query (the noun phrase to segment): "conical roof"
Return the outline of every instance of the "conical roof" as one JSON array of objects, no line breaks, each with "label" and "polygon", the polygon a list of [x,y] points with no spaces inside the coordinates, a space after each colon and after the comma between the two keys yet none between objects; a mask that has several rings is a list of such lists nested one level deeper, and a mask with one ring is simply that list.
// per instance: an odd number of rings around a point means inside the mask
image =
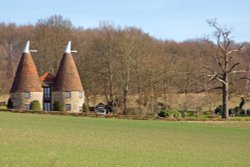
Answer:
[{"label": "conical roof", "polygon": [[35,65],[29,50],[29,46],[30,42],[28,41],[25,47],[22,55],[17,68],[13,84],[12,83],[11,93],[20,92],[42,92],[41,84],[40,82],[38,73]]},{"label": "conical roof", "polygon": [[59,92],[64,91],[83,91],[83,88],[79,74],[77,70],[76,63],[75,65],[74,59],[71,53],[71,41],[69,41],[67,47],[66,47],[61,61],[54,81],[53,91]]}]

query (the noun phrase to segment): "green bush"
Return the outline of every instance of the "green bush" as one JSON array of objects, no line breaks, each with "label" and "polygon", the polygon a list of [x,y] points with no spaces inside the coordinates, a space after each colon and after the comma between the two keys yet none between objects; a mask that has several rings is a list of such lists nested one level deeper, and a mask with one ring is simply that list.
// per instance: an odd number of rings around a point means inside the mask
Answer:
[{"label": "green bush", "polygon": [[160,111],[158,114],[159,117],[166,117],[166,112],[164,111]]},{"label": "green bush", "polygon": [[215,111],[215,114],[219,114],[222,115],[223,113],[223,109],[222,105],[219,105],[219,107],[218,105],[214,111]]},{"label": "green bush", "polygon": [[244,114],[244,110],[239,107],[241,106],[237,106],[233,108],[230,108],[229,110],[229,114],[238,115],[238,116]]},{"label": "green bush", "polygon": [[8,100],[7,107],[8,109],[12,109],[13,107],[13,103],[10,97]]},{"label": "green bush", "polygon": [[55,101],[53,104],[53,110],[56,111],[64,111],[65,110],[65,106],[64,103],[58,102],[60,101]]},{"label": "green bush", "polygon": [[248,108],[247,111],[247,115],[250,115],[250,110]]},{"label": "green bush", "polygon": [[87,104],[85,103],[83,103],[82,108],[82,112],[89,112],[89,108]]},{"label": "green bush", "polygon": [[158,114],[159,117],[173,117],[178,118],[182,116],[182,114],[176,110],[174,109],[170,109],[166,110],[161,110]]},{"label": "green bush", "polygon": [[166,113],[167,115],[165,116],[172,117],[178,118],[182,116],[182,114],[176,110],[174,109],[169,109],[169,111],[168,109]]},{"label": "green bush", "polygon": [[30,109],[32,110],[36,110],[37,111],[41,110],[41,105],[39,101],[37,100],[35,100],[31,102],[30,105]]}]

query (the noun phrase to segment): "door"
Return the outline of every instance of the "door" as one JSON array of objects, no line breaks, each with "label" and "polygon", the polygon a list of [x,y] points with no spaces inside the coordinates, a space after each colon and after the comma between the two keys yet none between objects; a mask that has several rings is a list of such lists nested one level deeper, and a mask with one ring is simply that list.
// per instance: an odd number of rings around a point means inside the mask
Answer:
[{"label": "door", "polygon": [[45,102],[44,105],[44,110],[47,111],[51,111],[51,103],[47,102]]}]

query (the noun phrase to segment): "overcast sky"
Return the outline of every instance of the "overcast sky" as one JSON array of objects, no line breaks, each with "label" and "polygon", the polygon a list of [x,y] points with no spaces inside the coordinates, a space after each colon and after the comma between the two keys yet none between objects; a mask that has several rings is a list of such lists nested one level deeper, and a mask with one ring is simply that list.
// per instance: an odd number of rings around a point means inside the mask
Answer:
[{"label": "overcast sky", "polygon": [[201,38],[212,33],[213,29],[209,27],[205,20],[217,17],[219,22],[227,27],[232,29],[233,39],[238,42],[250,41],[250,0],[67,0],[0,0],[0,22],[11,23],[9,22],[14,22],[18,24],[35,24],[38,19],[45,18],[57,14],[71,20],[74,26],[88,28],[97,27],[101,21],[109,21],[118,26],[134,26],[140,28],[145,32],[159,39],[170,39],[178,41],[181,41],[189,39]]}]

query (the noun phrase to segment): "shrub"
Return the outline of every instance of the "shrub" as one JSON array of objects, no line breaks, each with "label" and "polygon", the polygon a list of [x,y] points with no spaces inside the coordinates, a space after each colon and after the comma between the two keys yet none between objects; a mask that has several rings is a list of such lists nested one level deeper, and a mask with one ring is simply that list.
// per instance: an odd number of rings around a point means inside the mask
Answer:
[{"label": "shrub", "polygon": [[158,114],[159,117],[173,117],[178,118],[182,116],[182,114],[176,110],[174,109],[170,109],[166,110],[161,110]]},{"label": "shrub", "polygon": [[238,106],[237,106],[233,108],[230,108],[229,110],[229,114],[237,115],[241,115],[244,114],[244,110],[242,109]]},{"label": "shrub", "polygon": [[10,97],[8,100],[7,107],[8,109],[12,109],[13,107],[13,103]]},{"label": "shrub", "polygon": [[167,110],[166,114],[168,115],[166,116],[178,118],[182,116],[182,114],[176,110],[174,109],[170,109],[168,110]]},{"label": "shrub", "polygon": [[64,103],[58,102],[60,101],[55,101],[53,104],[53,110],[56,111],[64,111],[65,110],[65,106]]},{"label": "shrub", "polygon": [[247,115],[250,115],[250,110],[248,108],[247,111]]},{"label": "shrub", "polygon": [[214,111],[215,111],[215,114],[219,114],[222,115],[223,113],[223,109],[222,105],[219,105],[219,107],[218,105]]},{"label": "shrub", "polygon": [[30,109],[32,110],[36,110],[37,111],[41,110],[41,105],[39,101],[37,100],[35,100],[31,102],[30,105]]},{"label": "shrub", "polygon": [[234,110],[234,114],[239,115],[244,113],[244,109],[243,111],[239,106],[237,106],[232,110]]},{"label": "shrub", "polygon": [[166,115],[165,111],[160,111],[158,114],[159,117],[166,117]]},{"label": "shrub", "polygon": [[89,108],[87,104],[85,103],[83,103],[82,108],[82,112],[89,112]]}]

